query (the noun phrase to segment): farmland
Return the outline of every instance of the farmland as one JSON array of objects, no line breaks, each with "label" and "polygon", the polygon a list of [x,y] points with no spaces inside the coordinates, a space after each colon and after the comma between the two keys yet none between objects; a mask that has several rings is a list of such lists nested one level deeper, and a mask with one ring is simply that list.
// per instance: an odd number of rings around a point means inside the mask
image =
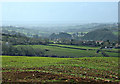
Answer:
[{"label": "farmland", "polygon": [[86,81],[93,82],[117,82],[118,80],[118,58],[116,57],[92,57],[74,58],[61,58],[43,57],[35,57],[17,56],[2,56],[2,66],[3,72],[2,70],[3,76],[3,83],[4,81],[11,82],[49,82],[86,82]]},{"label": "farmland", "polygon": [[[66,45],[62,45],[54,44],[56,45],[51,44],[49,45],[18,45],[14,47],[18,47],[19,48],[21,46],[25,47],[28,46],[32,47],[34,49],[39,49],[43,50],[43,51],[47,49],[49,51],[45,51],[43,55],[43,56],[47,57],[45,56],[50,57],[52,56],[53,57],[65,57],[69,58],[69,57],[73,58],[84,57],[102,57],[104,56],[100,53],[96,53],[97,49],[99,49],[99,47],[94,47],[80,46],[76,46]],[[118,57],[118,53],[112,52],[106,52],[107,51],[116,51],[119,49],[107,50],[104,49],[103,51],[105,51],[105,53],[106,53],[111,57]]]},{"label": "farmland", "polygon": [[[49,82],[51,84],[52,82],[61,84],[62,82],[71,83],[79,83],[89,82],[94,84],[98,83],[116,83],[120,82],[119,77],[119,67],[118,63],[119,61],[118,56],[120,47],[117,41],[113,41],[113,42],[108,39],[104,41],[100,40],[93,41],[91,40],[81,40],[84,36],[81,31],[81,35],[76,32],[72,33],[74,34],[69,34],[65,32],[54,33],[49,36],[49,38],[38,37],[42,35],[35,35],[32,33],[31,35],[18,33],[14,31],[10,32],[10,31],[7,32],[2,34],[2,64],[2,82],[32,82],[47,83]],[[38,31],[39,33],[43,31]],[[93,33],[96,35],[95,31]],[[106,31],[108,30],[103,29]],[[100,37],[95,37],[98,38]]]},{"label": "farmland", "polygon": [[48,44],[50,45],[57,46],[66,47],[77,48],[90,49],[99,49],[99,47],[94,47],[84,46],[80,46],[70,45],[66,45],[54,44]]},{"label": "farmland", "polygon": [[23,49],[29,47],[33,49],[31,50],[41,50],[43,53],[39,56],[11,56],[3,55],[2,58],[2,70],[3,76],[2,74],[3,82],[39,82],[43,83],[50,82],[55,82],[59,83],[64,82],[76,83],[81,82],[79,83],[88,82],[99,83],[103,82],[107,82],[118,83],[119,80],[118,75],[118,56],[118,52],[115,52],[119,50],[117,49],[113,49],[109,50],[103,49],[103,50],[106,54],[110,56],[111,57],[104,57],[101,53],[96,53],[96,51],[100,48],[98,47],[79,46],[71,45],[66,45],[54,44],[50,44],[48,45],[15,45],[13,46],[19,50],[21,47],[23,51]]},{"label": "farmland", "polygon": [[[78,57],[91,56],[96,56],[96,52],[94,51],[90,52],[92,51],[84,51],[83,53],[83,50],[78,50],[74,49],[64,48],[53,46],[37,45],[18,45],[15,47],[24,46],[30,46],[34,48],[40,49],[44,49],[42,50],[46,49],[50,50],[46,52],[43,54],[46,56],[62,56],[67,57],[65,56],[72,57]],[[97,54],[97,56],[101,56],[101,54]],[[61,54],[61,52],[62,52],[62,53]]]},{"label": "farmland", "polygon": [[120,61],[119,57],[120,49],[120,33],[120,25],[116,16],[117,15],[118,5],[120,5],[116,2],[110,3],[99,2],[101,3],[95,2],[90,3],[86,2],[82,2],[76,1],[77,2],[72,2],[68,0],[64,2],[60,0],[59,1],[35,2],[33,1],[29,3],[29,1],[20,3],[16,2],[8,3],[2,3],[2,13],[3,17],[2,18],[0,27],[1,31],[1,40],[0,38],[1,51],[0,55],[1,69],[2,74],[0,74],[0,79],[3,84],[15,84],[20,83],[25,84],[23,83],[42,84],[88,84],[120,84]]}]

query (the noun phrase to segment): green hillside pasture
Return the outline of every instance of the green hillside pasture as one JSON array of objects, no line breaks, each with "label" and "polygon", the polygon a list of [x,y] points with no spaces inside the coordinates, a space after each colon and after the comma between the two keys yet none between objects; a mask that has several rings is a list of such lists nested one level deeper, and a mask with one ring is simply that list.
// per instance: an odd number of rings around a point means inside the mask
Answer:
[{"label": "green hillside pasture", "polygon": [[67,45],[55,44],[50,44],[48,45],[53,45],[65,47],[77,48],[90,49],[99,49],[101,47],[95,47],[83,46],[79,46],[71,45]]},{"label": "green hillside pasture", "polygon": [[[70,45],[66,45],[54,44],[49,44],[52,45],[64,47],[79,48],[83,49],[93,49],[94,50],[95,48],[96,52],[98,48],[99,50],[99,47],[95,47],[83,46],[78,46]],[[112,57],[116,57],[114,56],[118,57],[118,53],[120,50],[120,49],[101,49],[106,52],[105,53]],[[85,51],[87,50],[83,50]],[[91,50],[91,52],[92,52],[92,51]],[[111,51],[111,52],[110,53],[110,51]]]},{"label": "green hillside pasture", "polygon": [[108,51],[119,52],[120,52],[120,49],[103,49],[101,50]]},{"label": "green hillside pasture", "polygon": [[94,57],[98,57],[103,56],[99,53],[97,54],[95,50],[90,51],[88,50],[79,50],[77,49],[63,48],[55,46],[39,45],[18,45],[15,47],[24,46],[31,46],[31,47],[43,50],[47,49],[50,51],[45,51],[44,54],[46,56],[55,56],[62,57],[60,56],[65,57],[91,57],[89,56]]},{"label": "green hillside pasture", "polygon": [[[8,80],[6,79],[10,77],[10,75],[8,76],[6,76],[10,73],[14,73],[14,71],[21,74],[22,72],[29,73],[29,72],[32,73],[33,71],[39,73],[37,72],[48,73],[54,75],[59,75],[64,76],[59,78],[55,76],[54,81],[64,81],[68,80],[68,83],[70,80],[71,82],[71,78],[73,78],[72,80],[76,81],[78,81],[77,79],[83,78],[81,81],[85,78],[90,78],[92,80],[109,81],[114,81],[112,82],[118,81],[118,58],[116,57],[92,57],[74,58],[60,58],[42,57],[35,57],[17,56],[2,56],[3,79]],[[37,80],[37,81],[41,79],[40,77],[38,78],[33,77],[32,81],[34,81],[33,79]],[[45,81],[53,81],[53,79],[50,79],[50,77]],[[26,78],[26,80],[28,79],[28,75],[24,77],[24,81]],[[28,80],[31,80],[31,77],[29,77],[30,79]],[[74,80],[75,76],[77,78]],[[47,78],[47,76],[44,77]],[[13,79],[11,78],[10,78],[11,80]],[[7,73],[8,71],[9,73]],[[21,78],[20,80],[22,80]],[[28,72],[25,72],[26,71]],[[43,79],[42,80],[43,82]]]},{"label": "green hillside pasture", "polygon": [[113,34],[117,36],[118,34],[118,32],[113,32]]},{"label": "green hillside pasture", "polygon": [[118,57],[119,55],[119,53],[108,52],[104,52],[108,55],[114,57]]}]

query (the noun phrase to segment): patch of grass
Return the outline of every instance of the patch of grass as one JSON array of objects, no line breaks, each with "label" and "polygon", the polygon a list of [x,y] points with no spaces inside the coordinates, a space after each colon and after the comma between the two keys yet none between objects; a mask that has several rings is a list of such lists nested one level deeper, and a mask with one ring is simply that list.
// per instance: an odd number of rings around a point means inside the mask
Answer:
[{"label": "patch of grass", "polygon": [[66,47],[78,48],[89,49],[99,49],[99,47],[93,47],[85,46],[81,46],[71,45],[67,45],[55,44],[48,44],[50,45],[54,45]]},{"label": "patch of grass", "polygon": [[112,70],[117,71],[117,69],[116,70],[113,68],[117,68],[118,65],[118,58],[116,57],[91,57],[75,58],[60,58],[44,57],[34,57],[18,56],[2,56],[2,67],[5,68],[11,68],[9,67],[13,68],[11,67],[18,68],[33,68],[38,67],[36,68],[47,66],[60,66],[58,67],[63,66],[82,67],[82,68],[86,67],[85,68],[97,69],[102,70]]},{"label": "patch of grass", "polygon": [[114,35],[118,35],[118,32],[113,32]]},{"label": "patch of grass", "polygon": [[120,49],[108,49],[110,50],[106,49],[102,49],[102,50],[107,51],[114,51],[112,52],[116,51],[116,52],[120,51]]},{"label": "patch of grass", "polygon": [[118,57],[119,55],[119,53],[109,52],[105,52],[106,54],[112,57]]},{"label": "patch of grass", "polygon": [[16,68],[24,68],[39,67],[48,66],[56,64],[58,62],[69,60],[69,57],[68,59],[62,58],[61,59],[57,58],[45,57],[33,57],[19,56],[2,56],[2,67],[5,68],[13,67]]}]

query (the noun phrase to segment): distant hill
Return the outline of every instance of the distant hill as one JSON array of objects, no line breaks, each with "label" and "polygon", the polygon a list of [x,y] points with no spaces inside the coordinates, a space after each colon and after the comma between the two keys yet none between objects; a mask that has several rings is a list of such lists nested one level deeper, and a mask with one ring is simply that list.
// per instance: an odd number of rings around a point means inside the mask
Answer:
[{"label": "distant hill", "polygon": [[[85,36],[80,34],[82,33],[86,33],[85,34],[95,30],[98,29],[105,29],[103,28],[108,29],[115,35],[118,35],[118,25],[115,23],[90,23],[88,24],[79,24],[71,25],[73,24],[66,25],[62,25],[54,26],[46,25],[45,27],[41,27],[41,25],[37,27],[29,26],[28,24],[28,28],[26,25],[26,27],[14,26],[2,26],[2,32],[6,34],[14,35],[20,33],[23,35],[27,36],[28,37],[34,37],[38,38],[40,37],[47,38],[51,37],[51,34],[53,33],[57,34],[55,33],[63,32],[67,32],[69,34],[74,34],[78,33],[78,35],[77,36],[81,38],[81,36]],[[61,36],[59,35],[55,35],[55,38],[57,37],[58,38],[60,37],[61,38],[65,35]],[[71,38],[71,36],[69,35],[66,37]],[[53,38],[54,36],[54,35],[52,36]]]},{"label": "distant hill", "polygon": [[117,35],[113,34],[113,32],[109,29],[104,28],[102,29],[97,29],[93,31],[89,32],[83,37],[81,38],[84,40],[92,40],[96,41],[97,40],[104,41],[108,40],[113,41],[118,40],[118,39]]},{"label": "distant hill", "polygon": [[69,39],[73,38],[71,37],[73,36],[67,33],[61,32],[57,34],[54,33],[49,36],[50,39],[65,39],[65,38]]},{"label": "distant hill", "polygon": [[116,23],[111,24],[99,23],[93,23],[89,24],[85,24],[81,25],[69,26],[67,30],[66,28],[66,32],[89,32],[97,29],[101,29],[106,28],[114,31],[117,30],[117,26],[118,27]]},{"label": "distant hill", "polygon": [[38,35],[40,37],[48,37],[49,35],[49,34],[45,32],[41,32],[41,30],[38,30],[33,28],[33,29],[21,27],[13,26],[2,26],[2,32],[6,34],[10,34],[14,35],[15,34],[20,33],[28,37],[33,37],[34,35]]}]

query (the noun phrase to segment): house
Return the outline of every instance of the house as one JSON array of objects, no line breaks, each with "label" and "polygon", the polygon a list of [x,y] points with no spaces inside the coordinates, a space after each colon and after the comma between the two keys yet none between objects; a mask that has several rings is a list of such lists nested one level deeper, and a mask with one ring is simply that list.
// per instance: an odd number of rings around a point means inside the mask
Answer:
[{"label": "house", "polygon": [[104,42],[102,41],[96,41],[96,44],[102,44]]},{"label": "house", "polygon": [[115,48],[120,48],[120,44],[117,43],[115,46]]}]

